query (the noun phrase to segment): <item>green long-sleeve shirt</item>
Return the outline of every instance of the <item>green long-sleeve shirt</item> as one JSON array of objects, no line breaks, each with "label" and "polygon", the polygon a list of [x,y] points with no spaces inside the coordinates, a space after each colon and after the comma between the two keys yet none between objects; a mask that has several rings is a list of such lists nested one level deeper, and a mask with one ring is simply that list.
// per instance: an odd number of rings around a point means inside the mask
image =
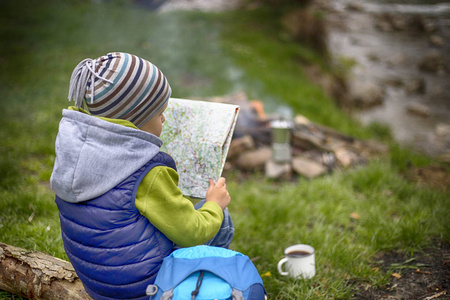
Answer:
[{"label": "green long-sleeve shirt", "polygon": [[150,171],[144,178],[138,188],[135,203],[141,214],[148,218],[150,222],[171,240],[180,246],[185,247],[203,244],[214,236],[218,231],[223,220],[223,214],[222,210],[218,204],[214,202],[206,202],[200,210],[195,210],[191,201],[184,197],[181,191],[178,187],[178,175],[176,171],[168,167],[162,166],[157,166]]},{"label": "green long-sleeve shirt", "polygon": [[[152,224],[172,241],[182,247],[188,247],[203,244],[213,237],[219,230],[223,220],[223,212],[220,206],[214,202],[206,202],[200,209],[195,210],[193,203],[188,199],[184,197],[181,191],[178,187],[179,177],[178,173],[170,167],[158,166],[149,171],[138,186],[136,197],[135,204],[140,213],[148,219]],[[104,120],[120,125],[138,129],[134,124],[126,120],[98,117]],[[69,107],[69,109],[88,113],[87,111],[73,107]]]}]

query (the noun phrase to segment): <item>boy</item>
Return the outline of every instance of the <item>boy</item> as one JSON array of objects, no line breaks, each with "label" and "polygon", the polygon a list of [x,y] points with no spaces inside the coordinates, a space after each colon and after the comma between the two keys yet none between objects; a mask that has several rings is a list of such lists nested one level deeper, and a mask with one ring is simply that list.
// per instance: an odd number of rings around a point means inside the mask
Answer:
[{"label": "boy", "polygon": [[[125,53],[110,53],[95,60],[87,59],[80,62],[73,72],[70,83],[69,100],[75,100],[75,106],[63,111],[55,146],[56,156],[54,168],[51,178],[51,186],[56,195],[56,202],[60,213],[61,229],[65,250],[87,292],[95,299],[147,299],[145,292],[147,286],[153,283],[164,257],[168,256],[176,247],[187,247],[207,243],[214,246],[228,247],[233,236],[234,229],[226,208],[230,201],[224,177],[214,183],[211,179],[205,200],[195,207],[182,194],[178,187],[178,176],[173,158],[159,150],[162,144],[160,136],[165,119],[163,114],[168,104],[171,88],[161,71],[151,63],[136,56]],[[84,104],[88,107],[89,112],[83,109]]]}]

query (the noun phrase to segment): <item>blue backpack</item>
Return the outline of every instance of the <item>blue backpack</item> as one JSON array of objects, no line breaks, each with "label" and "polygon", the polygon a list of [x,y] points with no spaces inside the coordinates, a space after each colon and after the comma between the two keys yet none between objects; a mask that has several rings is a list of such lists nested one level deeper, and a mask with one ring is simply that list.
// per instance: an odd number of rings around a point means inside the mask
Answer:
[{"label": "blue backpack", "polygon": [[266,294],[261,277],[253,264],[248,257],[238,252],[223,248],[203,245],[199,246],[179,249],[172,252],[169,256],[165,258],[156,278],[155,283],[147,287],[147,295],[149,295],[151,300],[155,299],[166,300],[191,299],[199,300],[214,299],[223,300],[227,299],[238,300],[264,300]]}]

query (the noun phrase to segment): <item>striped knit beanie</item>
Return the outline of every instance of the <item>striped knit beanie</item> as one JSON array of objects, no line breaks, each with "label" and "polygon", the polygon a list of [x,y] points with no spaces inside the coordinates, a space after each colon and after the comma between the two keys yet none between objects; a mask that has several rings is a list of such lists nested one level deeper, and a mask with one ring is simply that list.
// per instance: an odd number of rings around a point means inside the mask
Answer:
[{"label": "striped knit beanie", "polygon": [[130,121],[138,127],[142,126],[156,114],[167,102],[171,94],[171,89],[165,76],[157,67],[148,61],[131,54],[114,52],[95,59],[86,59],[79,63],[72,73],[69,92],[69,101],[73,99],[76,107],[83,107],[83,98],[89,110],[92,115],[117,119],[124,119]]}]

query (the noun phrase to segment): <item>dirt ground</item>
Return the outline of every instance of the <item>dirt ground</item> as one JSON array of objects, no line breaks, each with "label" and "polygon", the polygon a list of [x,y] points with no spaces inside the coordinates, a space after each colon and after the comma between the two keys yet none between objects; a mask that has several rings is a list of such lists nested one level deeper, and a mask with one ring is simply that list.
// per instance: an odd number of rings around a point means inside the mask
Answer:
[{"label": "dirt ground", "polygon": [[442,165],[434,165],[423,167],[410,167],[406,174],[406,178],[415,182],[420,186],[426,186],[439,189],[444,192],[450,190],[450,172]]},{"label": "dirt ground", "polygon": [[417,300],[450,299],[450,242],[437,241],[434,248],[427,249],[421,253],[415,253],[412,258],[408,255],[398,252],[391,252],[380,255],[374,267],[379,268],[385,271],[392,270],[393,272],[388,284],[379,288],[375,288],[368,285],[360,287],[353,299],[369,300],[376,299],[412,299]]}]

